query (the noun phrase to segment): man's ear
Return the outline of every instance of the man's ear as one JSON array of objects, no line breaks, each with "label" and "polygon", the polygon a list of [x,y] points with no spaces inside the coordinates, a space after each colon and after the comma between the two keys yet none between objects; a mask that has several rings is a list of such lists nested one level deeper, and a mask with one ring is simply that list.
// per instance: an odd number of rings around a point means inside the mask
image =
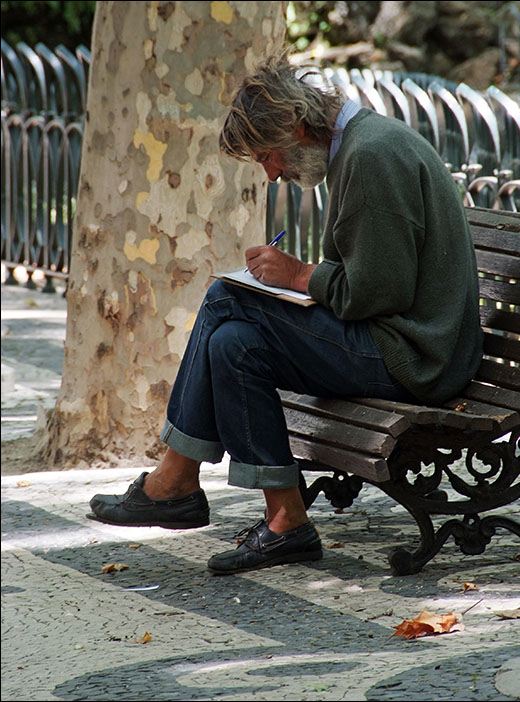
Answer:
[{"label": "man's ear", "polygon": [[311,144],[315,141],[312,136],[312,135],[307,133],[306,125],[302,122],[297,128],[294,133],[296,140],[302,144],[305,145]]},{"label": "man's ear", "polygon": [[295,132],[295,136],[298,141],[303,141],[305,137],[305,124],[302,122],[297,128]]}]

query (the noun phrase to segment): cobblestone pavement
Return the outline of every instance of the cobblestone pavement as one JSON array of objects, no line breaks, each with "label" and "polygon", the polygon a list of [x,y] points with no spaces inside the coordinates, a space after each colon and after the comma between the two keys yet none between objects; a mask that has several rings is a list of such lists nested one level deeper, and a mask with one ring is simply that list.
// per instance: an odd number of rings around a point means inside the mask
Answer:
[{"label": "cobblestone pavement", "polygon": [[[201,478],[212,507],[211,525],[198,530],[170,531],[159,528],[120,528],[87,520],[89,498],[96,492],[122,493],[141,470],[125,468],[2,475],[2,700],[505,700],[520,699],[520,620],[509,618],[520,606],[520,543],[512,534],[500,529],[483,555],[463,556],[451,539],[419,575],[391,577],[386,557],[398,545],[416,546],[416,530],[406,512],[374,488],[365,488],[351,509],[335,513],[322,495],[309,511],[325,545],[323,561],[272,568],[234,576],[212,577],[205,568],[210,555],[231,546],[237,531],[258,519],[264,509],[261,494],[226,485],[227,461],[217,465],[204,464]],[[2,285],[2,443],[34,433],[40,412],[53,404],[58,389],[63,353],[65,306],[64,298]],[[426,609],[436,614],[462,613],[463,630],[409,640],[393,636],[394,626]],[[128,568],[103,574],[103,565],[123,563]],[[474,583],[479,589],[464,591],[463,583]]]}]

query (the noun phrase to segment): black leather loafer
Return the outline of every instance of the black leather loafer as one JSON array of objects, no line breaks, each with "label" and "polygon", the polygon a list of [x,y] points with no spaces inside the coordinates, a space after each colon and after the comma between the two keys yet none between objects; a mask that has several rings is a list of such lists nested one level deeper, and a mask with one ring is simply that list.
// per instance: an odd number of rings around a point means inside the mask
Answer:
[{"label": "black leather loafer", "polygon": [[217,554],[208,560],[208,568],[211,573],[224,575],[264,568],[274,565],[322,559],[322,552],[321,541],[317,532],[310,521],[305,524],[282,534],[277,534],[269,530],[266,519],[260,521],[248,530],[246,538],[236,549]]},{"label": "black leather loafer", "polygon": [[130,486],[123,496],[97,494],[89,502],[93,514],[86,515],[91,519],[110,524],[125,526],[157,526],[173,529],[185,529],[201,527],[209,524],[209,507],[205,492],[201,489],[184,497],[172,499],[152,499],[147,496],[142,489],[147,472],[143,472]]}]

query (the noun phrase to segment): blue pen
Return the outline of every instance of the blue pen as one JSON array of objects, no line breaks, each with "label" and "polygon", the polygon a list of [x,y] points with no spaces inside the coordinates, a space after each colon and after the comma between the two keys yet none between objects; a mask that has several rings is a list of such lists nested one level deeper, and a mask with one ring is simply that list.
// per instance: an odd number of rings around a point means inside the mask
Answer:
[{"label": "blue pen", "polygon": [[270,246],[276,245],[285,233],[285,230],[283,230],[278,234],[277,234],[273,240],[269,243],[269,247]]},{"label": "blue pen", "polygon": [[[286,232],[286,230],[282,230],[281,232],[276,235],[272,241],[267,245],[272,246],[273,246],[277,244],[278,242]],[[247,267],[244,271],[244,272],[248,272],[248,268]]]}]

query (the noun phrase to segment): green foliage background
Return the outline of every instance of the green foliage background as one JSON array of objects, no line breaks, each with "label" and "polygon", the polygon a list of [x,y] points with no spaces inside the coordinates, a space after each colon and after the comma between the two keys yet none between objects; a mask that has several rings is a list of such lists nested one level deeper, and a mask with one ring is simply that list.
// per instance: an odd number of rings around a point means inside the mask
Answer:
[{"label": "green foliage background", "polygon": [[[471,29],[471,21],[466,18],[465,7],[484,16],[495,35],[487,46],[500,46],[502,57],[495,77],[502,86],[511,83],[518,85],[520,78],[520,53],[519,48],[520,2],[497,1],[493,2],[445,2],[436,4],[444,14],[460,13],[459,22],[464,33],[451,41],[445,39],[439,44],[438,27],[428,29],[418,48],[423,54],[420,68],[404,67],[409,71],[423,71],[428,69],[440,76],[449,77],[450,70],[470,56],[479,55],[486,46],[481,46],[478,23]],[[2,38],[13,47],[22,40],[30,46],[42,42],[52,49],[62,43],[73,52],[80,43],[90,49],[92,27],[96,4],[95,0],[1,0]],[[374,49],[381,49],[384,55],[388,37],[381,33],[373,37],[359,27],[368,27],[375,19],[382,3],[371,0],[367,2],[327,0],[294,0],[287,3],[287,41],[301,51],[318,46],[337,47],[372,41]],[[363,67],[376,59],[374,53],[358,60],[354,55],[348,62],[348,68]],[[431,59],[440,51],[443,57],[443,63],[433,64]],[[505,49],[503,39],[509,37],[509,54]],[[456,80],[467,80],[465,76]]]},{"label": "green foliage background", "polygon": [[30,46],[34,46],[37,42],[42,42],[52,49],[61,43],[71,50],[82,44],[90,48],[93,17],[96,4],[95,0],[32,0],[20,1],[2,0],[1,4],[2,24],[2,38],[12,46],[21,41],[25,42]]},{"label": "green foliage background", "polygon": [[[95,0],[1,0],[2,24],[2,37],[12,46],[20,40],[32,45],[40,41],[52,48],[61,43],[71,49],[82,43],[90,48],[92,25],[96,4]],[[345,21],[347,4],[351,14],[363,13],[369,20],[373,20],[378,10],[378,2],[356,2],[340,3],[328,0],[289,2],[287,6],[287,16],[288,40],[294,43],[299,50],[305,49],[312,41],[320,40],[332,45],[341,44],[341,25]],[[515,2],[479,3],[485,6],[491,21],[496,21],[507,5],[520,5]]]}]

